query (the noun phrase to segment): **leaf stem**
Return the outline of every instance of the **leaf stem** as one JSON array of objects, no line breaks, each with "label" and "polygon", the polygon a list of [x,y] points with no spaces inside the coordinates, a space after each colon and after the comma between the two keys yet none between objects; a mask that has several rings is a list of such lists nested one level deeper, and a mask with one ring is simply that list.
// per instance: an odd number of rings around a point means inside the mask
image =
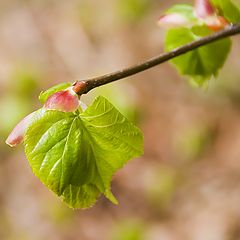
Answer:
[{"label": "leaf stem", "polygon": [[236,23],[228,26],[223,30],[215,33],[209,36],[201,38],[197,40],[175,49],[169,52],[164,53],[159,55],[144,62],[112,73],[97,77],[85,80],[81,80],[74,83],[76,91],[79,95],[88,93],[88,92],[97,87],[119,80],[136,74],[142,72],[176,57],[177,57],[200,47],[222,39],[239,34],[240,34],[240,23]]}]

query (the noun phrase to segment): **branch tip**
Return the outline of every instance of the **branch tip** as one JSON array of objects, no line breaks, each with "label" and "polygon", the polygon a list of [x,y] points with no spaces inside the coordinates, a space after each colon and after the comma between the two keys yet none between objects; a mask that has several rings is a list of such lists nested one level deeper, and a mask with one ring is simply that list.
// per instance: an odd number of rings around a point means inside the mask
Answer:
[{"label": "branch tip", "polygon": [[87,82],[82,80],[80,81],[75,81],[72,86],[73,86],[73,90],[76,94],[80,95],[84,94],[87,90]]}]

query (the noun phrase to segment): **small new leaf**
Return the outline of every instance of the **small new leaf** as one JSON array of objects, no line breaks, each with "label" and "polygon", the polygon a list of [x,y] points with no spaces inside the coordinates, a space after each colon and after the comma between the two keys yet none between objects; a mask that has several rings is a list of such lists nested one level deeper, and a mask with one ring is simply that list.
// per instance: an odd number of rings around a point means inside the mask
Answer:
[{"label": "small new leaf", "polygon": [[39,98],[40,102],[43,104],[47,101],[48,97],[49,97],[55,93],[59,91],[64,90],[72,85],[72,83],[68,82],[66,83],[61,83],[52,87],[47,90],[40,93]]},{"label": "small new leaf", "polygon": [[187,27],[191,27],[198,22],[198,20],[194,14],[194,9],[192,6],[185,4],[177,4],[179,5],[175,5],[166,11],[164,15],[160,17],[160,18],[158,21],[158,25],[166,28],[170,28]]},{"label": "small new leaf", "polygon": [[24,141],[25,147],[25,152],[34,173],[47,187],[61,197],[63,201],[73,208],[86,208],[92,206],[96,201],[100,194],[103,194],[114,203],[118,203],[110,191],[110,185],[113,174],[126,163],[129,159],[139,156],[143,153],[143,136],[139,129],[131,123],[109,102],[104,98],[100,96],[94,102],[87,110],[81,113],[76,112],[72,113],[41,109],[38,118],[34,119],[26,132]]},{"label": "small new leaf", "polygon": [[236,23],[240,21],[240,11],[239,7],[234,4],[231,0],[211,0],[212,4],[216,7],[220,15],[224,16],[230,23]]},{"label": "small new leaf", "polygon": [[[217,76],[220,69],[224,64],[229,52],[231,48],[231,39],[224,39],[219,41],[218,41],[199,48],[176,58],[171,61],[177,68],[182,75],[186,75],[192,78],[195,83],[200,86],[207,82],[212,76]],[[201,28],[197,29],[178,28],[180,29],[172,29],[168,31],[166,38],[166,42],[165,47],[168,52],[176,48],[200,38],[200,34],[206,34],[210,30]],[[199,35],[196,35],[197,32]]]},{"label": "small new leaf", "polygon": [[186,4],[177,4],[173,6],[166,11],[167,15],[168,14],[174,13],[179,14],[183,16],[190,21],[197,21],[197,19],[195,15],[194,14],[194,10],[193,6]]}]

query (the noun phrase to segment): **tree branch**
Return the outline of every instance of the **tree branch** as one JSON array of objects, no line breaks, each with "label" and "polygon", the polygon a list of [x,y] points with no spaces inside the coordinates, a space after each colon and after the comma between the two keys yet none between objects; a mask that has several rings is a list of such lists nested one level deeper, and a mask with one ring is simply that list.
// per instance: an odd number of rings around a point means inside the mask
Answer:
[{"label": "tree branch", "polygon": [[78,81],[74,83],[75,88],[75,92],[79,94],[79,95],[88,93],[91,90],[97,87],[119,80],[133,75],[149,69],[176,57],[184,54],[200,47],[219,40],[235,35],[240,34],[240,23],[230,25],[225,29],[221,31],[215,33],[209,36],[201,38],[197,40],[175,49],[169,52],[161,54],[144,62],[119,71],[86,80]]}]

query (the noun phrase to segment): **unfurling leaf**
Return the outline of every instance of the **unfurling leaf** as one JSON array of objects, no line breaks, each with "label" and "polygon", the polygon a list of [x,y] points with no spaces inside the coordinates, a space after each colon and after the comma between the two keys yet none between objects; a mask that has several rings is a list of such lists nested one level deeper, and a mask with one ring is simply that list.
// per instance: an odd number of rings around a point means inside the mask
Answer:
[{"label": "unfurling leaf", "polygon": [[44,105],[44,108],[48,109],[61,111],[66,112],[72,112],[76,111],[79,107],[80,104],[78,96],[72,89],[74,87],[70,87],[65,90],[60,91],[55,93],[48,97],[48,98]]},{"label": "unfurling leaf", "polygon": [[61,83],[52,87],[47,90],[40,93],[39,98],[39,99],[42,104],[44,104],[50,96],[57,92],[64,90],[72,85],[72,83],[68,82],[66,83]]},{"label": "unfurling leaf", "polygon": [[176,5],[167,10],[165,14],[159,18],[158,23],[159,26],[167,28],[187,27],[191,27],[195,24],[196,24],[197,19],[194,15],[194,10],[192,6],[185,4],[178,4],[180,5]]},{"label": "unfurling leaf", "polygon": [[76,208],[86,208],[92,206],[96,201],[98,197],[102,194],[112,202],[118,204],[111,191],[110,185],[113,174],[129,160],[134,157],[140,156],[143,151],[143,140],[142,133],[103,97],[98,97],[92,105],[88,107],[80,101],[78,96],[75,91],[79,90],[74,83],[71,87],[68,83],[55,86],[40,95],[40,100],[44,103],[44,107],[32,113],[22,120],[14,129],[7,139],[6,143],[13,147],[19,144],[24,140],[25,152],[31,167],[36,176],[51,190],[61,197],[62,200],[67,203],[69,207]]},{"label": "unfurling leaf", "polygon": [[213,31],[218,31],[224,29],[229,23],[226,19],[217,12],[216,7],[212,4],[210,0],[196,0],[195,3],[195,15],[206,24],[207,27]]},{"label": "unfurling leaf", "polygon": [[7,144],[12,147],[18,146],[17,145],[22,143],[24,138],[25,133],[29,125],[33,119],[33,118],[36,113],[37,112],[32,112],[18,123],[9,135],[6,141],[6,145]]},{"label": "unfurling leaf", "polygon": [[240,21],[240,11],[239,6],[237,6],[230,0],[210,0],[212,4],[213,4],[217,11],[218,15],[222,16],[226,19],[231,23],[236,23]]},{"label": "unfurling leaf", "polygon": [[[87,109],[86,108],[86,105],[80,101],[78,96],[73,90],[73,86],[69,87],[65,90],[56,92],[58,90],[64,87],[65,89],[67,85],[70,85],[67,83],[63,83],[63,84],[55,86],[45,92],[40,94],[39,99],[45,102],[43,108],[47,110],[56,110],[66,112],[72,112],[76,111],[79,107],[83,110]],[[39,113],[39,111],[35,111],[30,114],[20,121],[12,131],[9,135],[5,143],[9,145],[9,146],[14,147],[23,142],[24,136],[27,129],[30,124]],[[48,97],[46,100],[44,98]],[[52,95],[50,94],[53,93]]]},{"label": "unfurling leaf", "polygon": [[158,24],[161,26],[168,28],[173,28],[186,27],[190,28],[196,26],[200,26],[204,25],[208,27],[211,31],[218,31],[225,28],[230,23],[223,15],[219,15],[215,7],[210,0],[196,0],[194,8],[191,6],[186,4],[182,4],[176,5],[167,10],[165,14],[159,19]]},{"label": "unfurling leaf", "polygon": [[110,185],[113,174],[129,160],[134,157],[140,156],[143,152],[143,138],[140,130],[131,123],[110,103],[104,97],[98,97],[91,106],[81,113],[77,112],[64,112],[52,110],[40,109],[37,117],[30,124],[24,138],[25,151],[31,167],[35,175],[51,190],[61,197],[63,201],[73,208],[86,208],[92,206],[96,201],[100,194],[104,194],[108,199],[115,203],[117,202],[110,190]]},{"label": "unfurling leaf", "polygon": [[209,17],[209,16],[213,16],[215,14],[215,10],[213,6],[209,0],[196,0],[195,3],[195,12],[196,16],[203,19]]}]

